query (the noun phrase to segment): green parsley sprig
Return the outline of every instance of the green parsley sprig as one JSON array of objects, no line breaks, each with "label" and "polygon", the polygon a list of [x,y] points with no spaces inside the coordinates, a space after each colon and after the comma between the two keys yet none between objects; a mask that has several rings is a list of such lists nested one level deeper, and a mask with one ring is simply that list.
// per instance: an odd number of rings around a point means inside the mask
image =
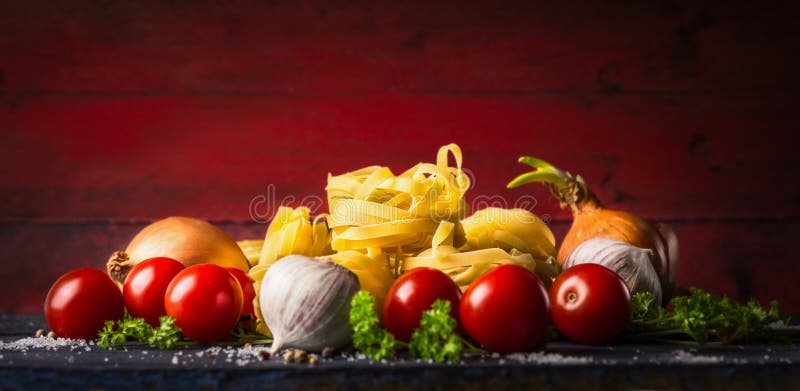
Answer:
[{"label": "green parsley sprig", "polygon": [[632,317],[625,334],[626,338],[661,342],[699,344],[713,343],[718,344],[744,342],[787,342],[785,336],[772,332],[772,325],[788,325],[790,319],[781,317],[777,302],[772,301],[766,310],[753,298],[744,306],[727,297],[714,295],[696,288],[690,288],[690,295],[676,297],[671,300],[671,311],[659,306],[654,295],[648,292],[635,293],[632,297]]},{"label": "green parsley sprig", "polygon": [[355,294],[352,299],[349,320],[353,333],[353,344],[354,348],[360,351],[373,360],[381,360],[394,356],[395,345],[399,343],[392,334],[379,326],[379,319],[374,309],[375,305],[375,300],[367,291],[361,290]]},{"label": "green parsley sprig", "polygon": [[445,361],[458,362],[461,358],[461,354],[464,347],[461,336],[453,332],[458,323],[450,315],[450,301],[436,299],[431,309],[423,312],[420,327],[413,332],[409,348],[412,356],[425,359],[431,359],[438,363]]},{"label": "green parsley sprig", "polygon": [[414,331],[411,341],[407,344],[396,340],[393,335],[379,325],[379,319],[375,311],[375,299],[367,292],[362,290],[355,295],[351,301],[350,324],[353,330],[353,347],[375,361],[393,357],[397,348],[407,347],[412,357],[432,360],[438,363],[445,361],[456,362],[460,360],[463,351],[486,352],[473,346],[453,331],[458,324],[450,315],[450,301],[436,300],[430,309],[423,313],[419,328]]},{"label": "green parsley sprig", "polygon": [[168,316],[161,316],[159,327],[154,328],[142,318],[132,318],[126,313],[125,319],[115,321],[106,321],[104,327],[98,334],[97,343],[99,347],[106,349],[122,346],[130,339],[136,340],[161,349],[171,349],[179,345],[181,338],[180,330],[174,325],[175,319]]}]

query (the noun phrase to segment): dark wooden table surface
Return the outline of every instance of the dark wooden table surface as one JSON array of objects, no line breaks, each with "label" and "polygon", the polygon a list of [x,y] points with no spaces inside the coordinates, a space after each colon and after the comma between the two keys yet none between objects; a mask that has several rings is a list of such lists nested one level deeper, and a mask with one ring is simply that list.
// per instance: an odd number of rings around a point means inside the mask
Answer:
[{"label": "dark wooden table surface", "polygon": [[46,327],[41,316],[1,315],[0,321],[0,390],[60,389],[234,389],[312,389],[325,388],[348,389],[413,389],[424,388],[447,389],[502,389],[515,388],[538,389],[645,389],[650,390],[689,389],[760,390],[769,389],[792,390],[800,389],[800,351],[795,345],[752,346],[681,347],[660,345],[583,346],[562,342],[549,343],[542,351],[527,354],[472,356],[457,364],[435,364],[402,358],[386,362],[375,362],[339,353],[314,365],[287,363],[280,357],[261,359],[256,352],[263,347],[192,347],[171,351],[162,351],[131,344],[122,350],[108,351],[93,345],[19,349],[21,339],[33,337],[35,330]]}]

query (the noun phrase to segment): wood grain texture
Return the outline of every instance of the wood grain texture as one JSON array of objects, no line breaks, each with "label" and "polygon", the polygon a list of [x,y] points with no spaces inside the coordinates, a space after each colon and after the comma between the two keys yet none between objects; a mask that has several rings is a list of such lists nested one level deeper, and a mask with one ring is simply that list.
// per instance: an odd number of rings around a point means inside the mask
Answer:
[{"label": "wood grain texture", "polygon": [[[800,352],[792,345],[707,346],[687,348],[683,346],[622,344],[614,346],[591,346],[562,341],[551,341],[531,354],[489,355],[466,354],[458,365],[411,359],[405,351],[400,351],[395,358],[379,361],[353,358],[350,353],[338,354],[314,364],[287,364],[280,355],[261,360],[249,349],[232,347],[211,354],[207,345],[185,346],[172,350],[151,349],[142,344],[128,343],[124,349],[105,350],[95,346],[56,349],[30,348],[25,351],[1,350],[0,387],[4,390],[57,389],[72,388],[92,389],[123,388],[193,391],[199,389],[251,390],[256,385],[273,385],[290,389],[367,389],[377,391],[455,389],[576,389],[587,391],[614,389],[682,389],[690,378],[692,385],[705,389],[735,391],[784,389],[793,390],[800,387]],[[38,328],[47,328],[42,315],[2,315],[0,319],[0,341],[13,345],[20,338],[28,337]]]},{"label": "wood grain texture", "polygon": [[534,185],[511,191],[504,188],[507,182],[527,169],[515,159],[528,153],[551,161],[562,168],[583,176],[610,207],[627,209],[654,218],[794,218],[800,216],[800,193],[791,130],[799,123],[788,100],[677,96],[666,101],[642,96],[525,97],[513,96],[429,96],[386,94],[367,94],[348,98],[272,97],[41,97],[27,100],[15,108],[0,108],[0,121],[8,130],[0,150],[0,171],[3,176],[0,217],[20,219],[133,219],[186,214],[210,219],[248,221],[250,201],[274,184],[277,198],[323,196],[326,176],[374,164],[389,165],[396,173],[420,161],[434,161],[437,147],[455,141],[464,149],[465,163],[476,179],[468,198],[499,196],[512,204],[525,194],[533,194],[539,202],[535,211],[561,218],[567,217],[542,187]]},{"label": "wood grain texture", "polygon": [[[387,165],[397,172],[419,161],[432,161],[440,144],[460,143],[476,186],[466,196],[477,208],[485,202],[513,203],[530,194],[537,202],[527,208],[553,220],[562,235],[570,219],[543,188],[533,186],[507,191],[504,184],[526,168],[516,163],[518,155],[533,154],[585,178],[606,204],[675,225],[684,250],[679,282],[742,297],[777,298],[792,312],[800,313],[800,290],[791,278],[798,274],[790,247],[800,222],[799,157],[794,139],[800,125],[794,100],[800,90],[800,27],[790,4],[735,1],[680,1],[640,2],[591,0],[579,3],[483,2],[212,2],[180,1],[160,2],[56,1],[9,2],[0,5],[0,244],[3,280],[0,312],[39,312],[46,289],[64,270],[83,265],[101,266],[110,251],[122,246],[144,223],[172,214],[212,219],[239,237],[260,237],[264,227],[255,223],[250,202],[275,190],[271,208],[256,207],[256,219],[267,220],[278,201],[295,204],[324,196],[325,176],[373,164]],[[24,279],[32,264],[38,270]]]},{"label": "wood grain texture", "polygon": [[[375,391],[457,389],[477,390],[488,389],[563,389],[590,391],[614,389],[683,389],[689,381],[699,389],[735,391],[755,391],[779,389],[794,390],[800,388],[800,351],[791,345],[707,346],[687,348],[683,346],[622,344],[611,346],[591,346],[562,341],[551,341],[530,354],[466,355],[458,365],[411,359],[405,351],[400,351],[394,359],[376,361],[353,358],[350,353],[338,354],[314,364],[287,364],[280,355],[261,360],[249,349],[232,347],[211,354],[207,345],[185,346],[172,350],[151,349],[142,344],[128,343],[124,349],[105,350],[95,346],[56,349],[32,348],[22,352],[9,349],[1,350],[3,356],[0,368],[0,387],[4,390],[57,389],[72,388],[92,389],[125,388],[188,391],[203,389],[249,390],[264,385],[290,389],[367,389]],[[19,338],[29,337],[37,328],[46,328],[43,316],[2,314],[0,318],[0,342],[14,343]]]},{"label": "wood grain texture", "polygon": [[798,51],[797,28],[791,8],[776,1],[764,6],[751,2],[705,1],[632,2],[595,0],[576,3],[507,1],[451,2],[393,2],[333,1],[200,3],[188,1],[160,2],[38,1],[9,5],[0,17],[5,33],[0,38],[6,89],[10,91],[48,93],[219,93],[318,94],[375,91],[460,91],[562,93],[585,91],[614,93],[667,91],[732,93],[798,87],[795,71],[800,63],[798,56],[785,56],[786,50]]}]

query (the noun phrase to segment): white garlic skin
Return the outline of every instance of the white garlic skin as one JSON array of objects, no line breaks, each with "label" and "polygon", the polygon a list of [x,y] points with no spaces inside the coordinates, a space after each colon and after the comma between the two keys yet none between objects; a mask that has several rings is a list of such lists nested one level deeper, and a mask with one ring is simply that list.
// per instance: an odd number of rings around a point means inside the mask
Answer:
[{"label": "white garlic skin", "polygon": [[582,243],[571,252],[562,266],[565,270],[578,264],[589,263],[599,264],[608,268],[618,274],[625,282],[632,294],[639,292],[650,292],[655,295],[658,303],[662,303],[662,288],[657,274],[653,265],[654,255],[653,250],[640,248],[627,243],[607,238],[593,238]]},{"label": "white garlic skin", "polygon": [[331,262],[299,255],[288,255],[272,265],[262,280],[259,297],[261,310],[264,320],[274,337],[271,349],[272,354],[286,348],[294,348],[309,351],[320,351],[326,347],[341,348],[350,343],[352,332],[349,322],[350,301],[360,287],[356,276],[346,268]]}]

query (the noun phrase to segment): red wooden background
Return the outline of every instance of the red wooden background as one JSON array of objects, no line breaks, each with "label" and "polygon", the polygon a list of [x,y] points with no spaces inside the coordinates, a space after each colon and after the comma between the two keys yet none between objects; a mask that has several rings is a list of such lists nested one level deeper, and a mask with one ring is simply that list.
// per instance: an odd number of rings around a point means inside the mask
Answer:
[{"label": "red wooden background", "polygon": [[326,175],[380,163],[399,170],[421,161],[433,161],[438,145],[460,143],[477,183],[467,197],[498,195],[512,202],[527,193],[537,197],[536,213],[551,216],[558,237],[568,229],[569,217],[544,190],[531,186],[508,192],[504,183],[525,170],[515,158],[531,153],[585,177],[608,206],[629,210],[674,225],[683,246],[678,282],[737,297],[778,298],[787,311],[800,314],[797,256],[793,252],[800,229],[800,191],[797,150],[800,34],[794,11],[777,3],[653,1],[519,2],[196,2],[126,2],[78,0],[21,2],[0,4],[0,160],[0,313],[40,312],[48,286],[61,274],[77,266],[102,267],[110,252],[120,248],[147,222],[170,215],[187,215],[213,220],[238,239],[262,236],[266,226],[251,220],[249,202],[275,185],[276,197],[323,195]]}]

